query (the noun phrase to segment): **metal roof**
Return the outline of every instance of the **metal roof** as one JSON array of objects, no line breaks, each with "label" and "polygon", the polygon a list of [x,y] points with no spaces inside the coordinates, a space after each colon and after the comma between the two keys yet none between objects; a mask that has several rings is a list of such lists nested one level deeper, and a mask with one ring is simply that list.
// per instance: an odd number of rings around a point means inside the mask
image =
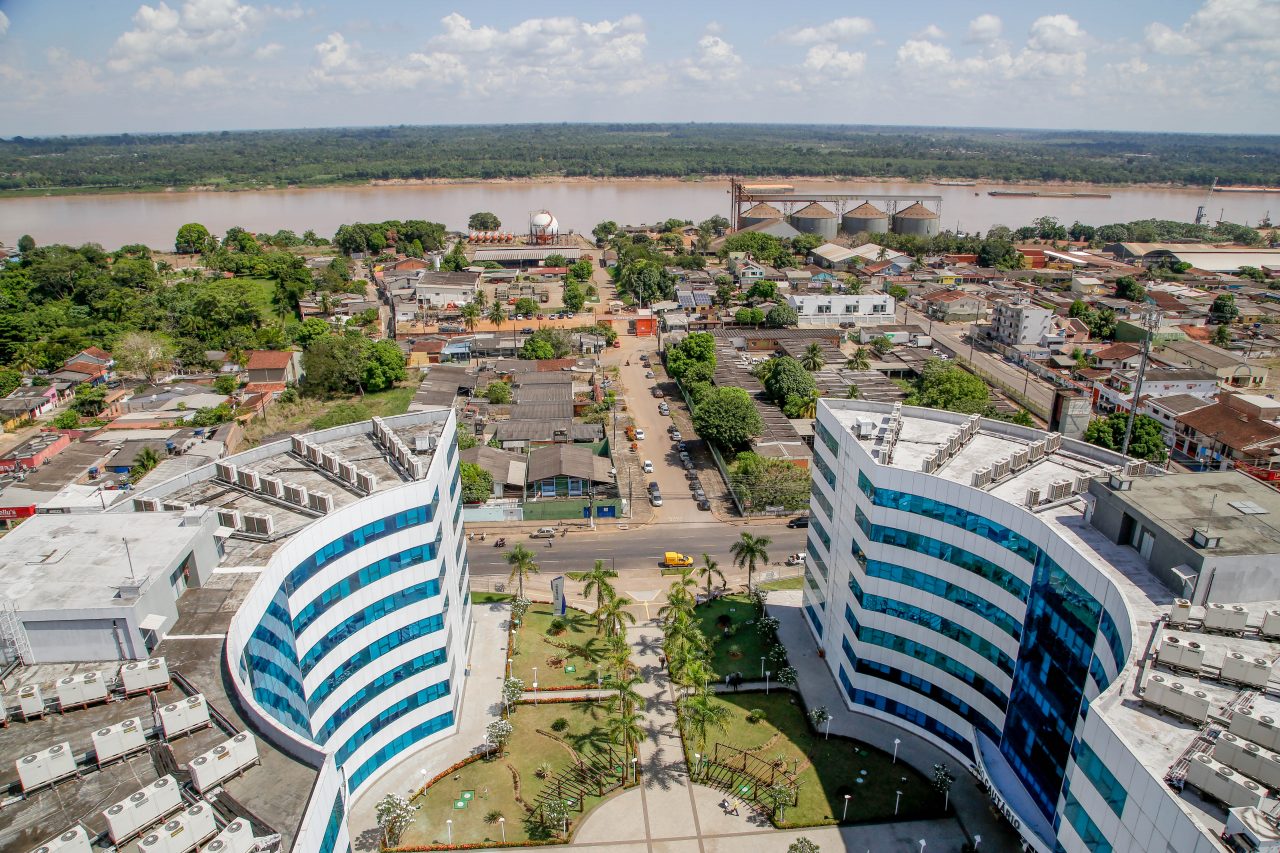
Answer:
[{"label": "metal roof", "polygon": [[571,261],[579,259],[582,254],[582,249],[577,247],[563,246],[550,246],[552,247],[520,248],[485,248],[477,249],[473,260],[478,262],[483,261],[534,261],[543,260],[552,255],[560,255]]}]

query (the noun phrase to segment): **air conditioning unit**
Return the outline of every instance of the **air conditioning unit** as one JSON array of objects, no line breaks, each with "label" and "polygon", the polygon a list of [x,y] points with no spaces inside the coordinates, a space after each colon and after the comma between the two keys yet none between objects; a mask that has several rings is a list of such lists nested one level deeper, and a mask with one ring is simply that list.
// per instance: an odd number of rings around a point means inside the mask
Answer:
[{"label": "air conditioning unit", "polygon": [[311,492],[309,498],[309,507],[313,510],[322,513],[330,513],[333,509],[333,499],[330,494],[321,492]]},{"label": "air conditioning unit", "polygon": [[308,490],[304,487],[299,485],[288,483],[283,484],[283,495],[286,502],[299,506],[307,507],[309,500]]},{"label": "air conditioning unit", "polygon": [[255,841],[251,827],[245,820],[237,818],[229,823],[216,838],[205,847],[203,853],[251,853],[255,846]]},{"label": "air conditioning unit", "polygon": [[245,470],[240,470],[237,474],[237,482],[240,487],[250,491],[257,491],[259,487],[259,479],[257,471]]},{"label": "air conditioning unit", "polygon": [[357,471],[356,467],[353,463],[346,461],[341,461],[338,466],[337,474],[344,482],[352,483],[356,483]]},{"label": "air conditioning unit", "polygon": [[1221,540],[1221,536],[1213,536],[1206,530],[1194,529],[1192,535],[1193,543],[1196,547],[1204,549],[1216,548],[1220,546]]},{"label": "air conditioning unit", "polygon": [[29,685],[21,688],[18,695],[20,710],[25,720],[42,717],[44,713],[44,701],[39,685]]},{"label": "air conditioning unit", "polygon": [[1015,450],[1011,456],[1011,467],[1013,471],[1019,471],[1026,467],[1029,462],[1030,455],[1028,449],[1024,449]]},{"label": "air conditioning unit", "polygon": [[220,481],[234,484],[237,480],[238,469],[236,465],[224,462],[215,462],[215,478]]},{"label": "air conditioning unit", "polygon": [[217,518],[219,526],[238,530],[242,529],[243,524],[240,512],[236,510],[220,509],[217,512]]},{"label": "air conditioning unit", "polygon": [[132,718],[114,725],[97,730],[91,736],[92,741],[99,767],[114,759],[146,748],[146,737],[139,718]]},{"label": "air conditioning unit", "polygon": [[985,467],[974,470],[971,476],[971,485],[975,488],[984,488],[992,482],[992,471],[990,467]]},{"label": "air conditioning unit", "polygon": [[307,443],[303,437],[295,434],[290,437],[290,449],[293,454],[305,458],[307,452],[306,447]]},{"label": "air conditioning unit", "polygon": [[56,687],[60,710],[81,706],[94,702],[106,700],[107,696],[106,683],[99,672],[88,672],[64,677],[57,682]]},{"label": "air conditioning unit", "polygon": [[138,512],[155,512],[160,511],[161,505],[161,500],[154,498],[135,498],[133,502],[134,510]]},{"label": "air conditioning unit", "polygon": [[283,494],[283,486],[282,481],[278,478],[264,475],[259,477],[259,492],[265,496],[277,499],[281,498]]},{"label": "air conditioning unit", "polygon": [[1066,480],[1054,482],[1050,485],[1049,500],[1054,501],[1062,500],[1072,495],[1072,481]]},{"label": "air conditioning unit", "polygon": [[991,467],[992,473],[993,481],[998,481],[1004,479],[1010,472],[1010,461],[1007,457],[995,461]]},{"label": "air conditioning unit", "polygon": [[1045,452],[1045,442],[1043,439],[1032,443],[1028,446],[1029,459],[1033,462],[1038,460],[1044,456]]},{"label": "air conditioning unit", "polygon": [[186,733],[209,724],[211,715],[203,695],[197,694],[161,707],[159,713],[162,730],[166,740],[172,740]]},{"label": "air conditioning unit", "polygon": [[92,848],[88,834],[83,827],[77,825],[60,834],[57,838],[48,841],[34,849],[31,853],[92,853]]},{"label": "air conditioning unit", "polygon": [[356,485],[358,489],[367,493],[371,493],[376,490],[378,481],[376,475],[366,471],[358,471],[356,475]]}]

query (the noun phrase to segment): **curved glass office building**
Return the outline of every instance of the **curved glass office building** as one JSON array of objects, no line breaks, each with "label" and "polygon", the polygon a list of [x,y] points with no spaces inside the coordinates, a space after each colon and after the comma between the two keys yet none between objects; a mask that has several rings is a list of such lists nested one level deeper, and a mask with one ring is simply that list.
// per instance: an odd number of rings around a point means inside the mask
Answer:
[{"label": "curved glass office building", "polygon": [[804,613],[850,709],[893,722],[946,750],[978,777],[1029,848],[1043,853],[1116,850],[1205,851],[1219,849],[1212,831],[1164,785],[1153,745],[1130,735],[1122,715],[1133,709],[1124,681],[1145,623],[1159,619],[1160,605],[1172,599],[1147,572],[1136,552],[1110,543],[1088,525],[1090,486],[1137,472],[1117,454],[1042,431],[940,411],[858,401],[822,400],[816,425]]},{"label": "curved glass office building", "polygon": [[225,664],[244,711],[261,737],[320,771],[293,849],[328,853],[350,849],[345,804],[406,755],[454,731],[470,612],[454,413],[443,411],[391,417],[297,436],[229,457],[140,494],[134,501],[136,511],[206,505],[217,512],[223,565],[261,569],[258,578],[233,618],[225,646]]}]

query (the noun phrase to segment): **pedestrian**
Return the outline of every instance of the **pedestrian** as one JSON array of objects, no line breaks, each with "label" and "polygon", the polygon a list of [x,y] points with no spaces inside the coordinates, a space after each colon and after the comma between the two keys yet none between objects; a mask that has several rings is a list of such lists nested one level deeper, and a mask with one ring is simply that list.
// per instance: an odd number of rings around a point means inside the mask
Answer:
[{"label": "pedestrian", "polygon": [[659,656],[659,664],[660,670],[665,670],[666,662],[665,655],[661,654]]}]

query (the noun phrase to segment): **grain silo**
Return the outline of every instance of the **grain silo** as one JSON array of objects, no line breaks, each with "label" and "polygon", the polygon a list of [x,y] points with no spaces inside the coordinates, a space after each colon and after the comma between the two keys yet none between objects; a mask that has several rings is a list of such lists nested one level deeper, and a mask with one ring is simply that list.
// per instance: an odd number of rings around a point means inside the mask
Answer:
[{"label": "grain silo", "polygon": [[817,234],[827,240],[835,239],[839,222],[835,214],[819,203],[813,202],[792,214],[790,221],[792,226],[797,230],[803,233]]},{"label": "grain silo", "polygon": [[897,233],[918,236],[935,236],[939,230],[939,215],[925,207],[922,203],[916,202],[895,215],[893,219],[893,230]]},{"label": "grain silo", "polygon": [[848,211],[843,215],[841,225],[842,229],[846,234],[869,233],[887,233],[889,229],[889,217],[887,213],[881,210],[869,202],[865,202],[855,208]]},{"label": "grain silo", "polygon": [[783,220],[783,213],[768,203],[761,202],[750,208],[739,216],[738,225],[739,229],[763,222]]}]

